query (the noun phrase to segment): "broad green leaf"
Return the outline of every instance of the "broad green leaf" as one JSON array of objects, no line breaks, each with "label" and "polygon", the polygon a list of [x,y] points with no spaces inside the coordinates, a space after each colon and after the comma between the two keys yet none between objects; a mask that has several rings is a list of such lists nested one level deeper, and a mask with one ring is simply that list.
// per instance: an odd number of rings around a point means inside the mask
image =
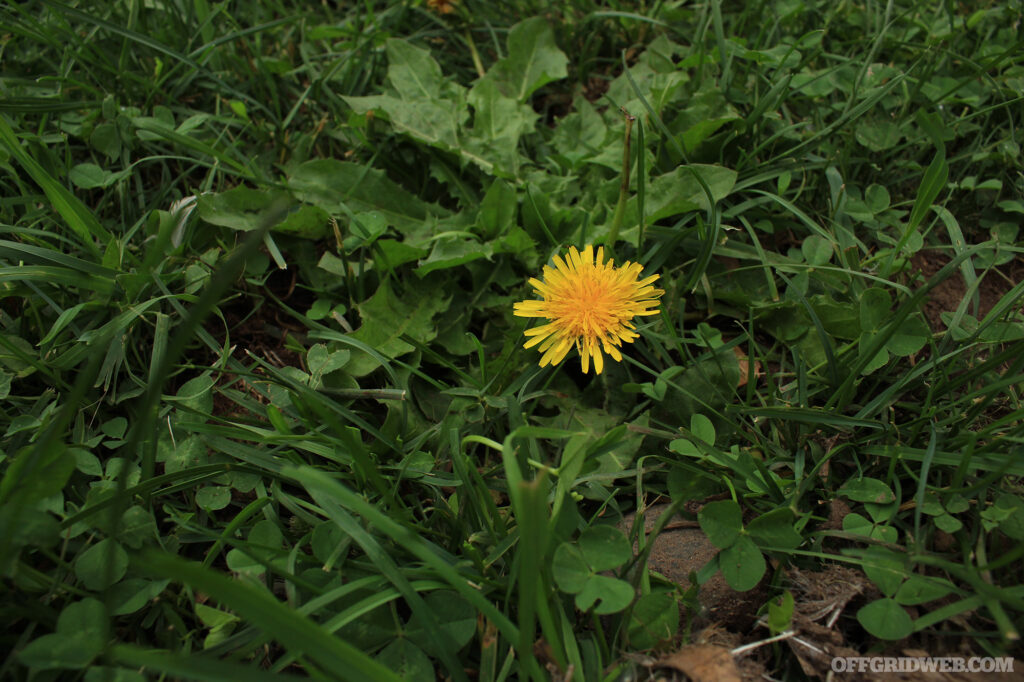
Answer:
[{"label": "broad green leaf", "polygon": [[898,640],[909,636],[913,631],[913,621],[904,609],[894,599],[884,598],[870,603],[858,610],[857,615],[858,622],[871,634],[880,639],[891,640]]},{"label": "broad green leaf", "polygon": [[[569,168],[574,168],[585,160],[598,156],[602,152],[608,133],[607,125],[588,100],[579,95],[574,99],[572,112],[559,121],[552,138],[552,143],[560,158],[568,162]],[[621,142],[619,148],[619,157],[621,165]]]},{"label": "broad green leaf", "polygon": [[998,202],[997,205],[1000,209],[1007,212],[1024,213],[1024,201],[1012,199]]},{"label": "broad green leaf", "polygon": [[980,335],[980,339],[989,343],[1011,343],[1024,339],[1024,325],[1018,323],[1006,322],[993,322],[986,327]]},{"label": "broad green leaf", "polygon": [[928,490],[920,506],[922,513],[932,516],[936,516],[945,513],[945,510],[937,494]]},{"label": "broad green leaf", "polygon": [[354,237],[358,240],[359,245],[369,245],[386,232],[388,225],[387,219],[384,215],[377,211],[365,211],[354,214],[353,215],[349,225]]},{"label": "broad green leaf", "polygon": [[230,488],[223,486],[205,486],[196,493],[196,503],[202,508],[208,511],[215,511],[223,509],[228,506],[231,500],[231,492]]},{"label": "broad green leaf", "polygon": [[[572,412],[571,428],[579,433],[569,440],[566,449],[583,446],[597,464],[597,471],[601,473],[617,473],[626,469],[633,460],[643,440],[643,436],[620,428],[621,420],[603,410],[580,407]],[[645,414],[633,422],[638,426],[646,426],[648,416]]]},{"label": "broad green leaf", "polygon": [[212,389],[215,382],[210,374],[205,373],[188,381],[179,388],[176,395],[176,402],[179,407],[177,413],[179,425],[186,426],[204,423],[213,410],[213,396]]},{"label": "broad green leaf", "polygon": [[[646,221],[650,222],[693,211],[708,210],[709,206],[707,196],[694,174],[698,174],[708,186],[713,200],[717,202],[728,196],[736,182],[737,175],[736,171],[720,166],[697,164],[681,166],[668,173],[652,178],[646,192],[645,203]],[[625,226],[638,223],[636,198],[632,198],[627,206]]]},{"label": "broad green leaf", "polygon": [[394,90],[384,94],[362,97],[343,97],[358,115],[371,111],[382,112],[397,131],[406,133],[426,144],[447,150],[460,151],[459,130],[467,114],[464,104],[464,88],[444,79],[440,68],[429,52],[400,39],[392,38],[387,41],[386,50],[389,62],[388,80]]},{"label": "broad green leaf", "polygon": [[269,519],[265,519],[255,523],[248,535],[248,541],[253,547],[254,553],[258,553],[268,557],[276,556],[281,544],[283,541],[283,535],[277,524]]},{"label": "broad green leaf", "polygon": [[881,524],[891,521],[897,514],[899,506],[895,500],[891,502],[884,503],[864,502],[864,507],[876,524]]},{"label": "broad green leaf", "polygon": [[1024,502],[1017,496],[1001,492],[989,510],[1002,512],[999,522],[999,529],[1009,537],[1016,540],[1024,540]]},{"label": "broad green leaf", "polygon": [[860,298],[860,322],[862,330],[866,332],[879,330],[890,317],[891,298],[887,290],[879,288],[872,288],[862,291]]},{"label": "broad green leaf", "polygon": [[444,81],[441,69],[428,50],[417,47],[404,40],[396,38],[389,38],[386,43],[386,52],[388,59],[388,80],[400,97],[406,100],[428,100],[441,98]]},{"label": "broad green leaf", "polygon": [[261,480],[260,475],[252,472],[233,470],[227,474],[230,481],[231,487],[241,493],[246,494],[252,491]]},{"label": "broad green leaf", "polygon": [[800,64],[802,60],[802,54],[788,41],[770,48],[753,50],[749,49],[742,53],[742,58],[753,61],[759,64],[766,64],[776,68],[792,68]]},{"label": "broad green leaf", "polygon": [[945,501],[945,508],[949,513],[954,514],[961,513],[970,508],[970,503],[967,498],[959,494],[952,494]]},{"label": "broad green leaf", "polygon": [[862,567],[865,573],[886,597],[894,595],[908,574],[905,556],[884,548],[873,546],[864,551]]},{"label": "broad green leaf", "polygon": [[[868,362],[861,371],[861,375],[867,375],[884,366],[889,362],[889,354],[885,347],[879,349],[872,359]],[[865,350],[869,348],[875,333],[865,332],[861,336],[858,342],[859,349],[858,350],[859,354],[863,356]]]},{"label": "broad green leaf", "polygon": [[645,594],[638,599],[631,612],[627,630],[628,643],[633,650],[648,650],[673,639],[678,631],[680,619],[680,612],[674,594],[663,592]]},{"label": "broad green leaf", "polygon": [[328,214],[318,206],[300,205],[286,191],[271,189],[256,189],[240,186],[220,193],[200,195],[196,202],[199,216],[208,223],[241,231],[250,231],[260,229],[284,207],[290,207],[289,211],[275,223],[272,231],[313,239],[323,238],[330,231]]},{"label": "broad green leaf", "polygon": [[68,173],[68,178],[77,188],[84,189],[105,188],[129,176],[131,171],[113,172],[91,163],[81,163],[71,168]]},{"label": "broad green leaf", "polygon": [[325,521],[320,523],[314,528],[311,539],[311,547],[314,555],[318,561],[326,563],[332,557],[346,537],[343,531],[335,524],[329,521]]},{"label": "broad green leaf", "polygon": [[53,495],[61,491],[76,467],[76,459],[64,444],[51,440],[45,449],[41,453],[39,447],[32,445],[22,448],[9,464],[0,484],[0,500],[5,501],[15,499],[23,506]]},{"label": "broad green leaf", "polygon": [[[675,57],[683,53],[682,48],[674,44],[662,35],[652,41],[637,63],[613,80],[609,86],[607,97],[634,114],[640,114],[646,109],[640,98],[643,97],[658,114],[666,113],[666,106],[675,101],[683,92],[683,87],[689,80],[689,68],[675,65]],[[618,111],[608,110],[606,119],[615,117],[621,122],[621,115]],[[684,125],[699,120],[700,111],[689,121],[684,121]]]},{"label": "broad green leaf", "polygon": [[12,418],[3,437],[9,437],[20,433],[35,432],[42,425],[42,421],[36,416],[29,414],[22,414]]},{"label": "broad green leaf", "polygon": [[592,573],[581,550],[577,545],[569,543],[562,543],[556,548],[552,563],[552,574],[560,590],[572,594],[580,592],[586,585]]},{"label": "broad green leaf", "polygon": [[[36,366],[31,361],[37,357],[37,352],[29,342],[19,336],[12,334],[6,334],[7,343],[0,345],[0,365],[13,372],[19,378],[30,375],[36,371]],[[40,278],[48,281],[55,279],[59,281],[65,270],[64,268],[40,269],[21,265],[14,269],[16,279],[23,279],[27,271],[31,269],[43,276]],[[64,284],[80,284],[88,287],[91,283],[88,278],[74,279],[74,274]]]},{"label": "broad green leaf", "polygon": [[766,562],[761,552],[750,538],[742,535],[737,541],[721,551],[718,557],[718,565],[729,586],[738,591],[747,591],[756,586],[763,576],[766,570]]},{"label": "broad green leaf", "polygon": [[623,533],[617,527],[606,525],[594,525],[583,531],[578,539],[578,543],[584,559],[594,573],[614,569],[626,562],[632,557],[632,552],[629,542]]},{"label": "broad green leaf", "polygon": [[467,158],[476,162],[486,171],[494,170],[495,174],[507,177],[517,177],[522,160],[518,150],[520,137],[533,131],[538,116],[531,107],[501,93],[493,80],[485,78],[479,81],[469,93],[468,102],[474,108],[473,126],[466,136]]},{"label": "broad green leaf", "polygon": [[[377,251],[380,265],[387,269],[393,269],[399,266],[425,257],[428,253],[427,249],[391,239],[381,239],[376,242],[375,247]],[[320,267],[324,267],[322,259]],[[325,253],[325,258],[330,254]]]},{"label": "broad green leaf", "polygon": [[801,250],[804,257],[808,264],[817,266],[827,264],[831,259],[833,252],[833,247],[832,243],[819,235],[816,234],[805,237],[801,245]]},{"label": "broad green leaf", "polygon": [[863,477],[849,480],[839,489],[838,493],[852,500],[862,502],[871,502],[877,504],[889,504],[897,499],[891,488],[883,482],[873,478]]},{"label": "broad green leaf", "polygon": [[787,508],[777,508],[753,519],[745,528],[753,540],[760,546],[787,549],[794,549],[800,545],[803,539],[793,526],[793,512]]},{"label": "broad green leaf", "polygon": [[874,531],[878,529],[869,519],[860,514],[855,513],[850,513],[843,517],[842,527],[844,531],[871,537],[874,537]]},{"label": "broad green leaf", "polygon": [[624,534],[614,526],[596,525],[588,528],[581,535],[577,543],[563,543],[556,548],[552,565],[552,573],[561,591],[576,595],[576,606],[582,611],[593,609],[596,614],[615,613],[627,607],[632,601],[635,592],[627,582],[597,574],[622,565],[632,557],[632,550]]},{"label": "broad green leaf", "polygon": [[157,443],[157,461],[165,463],[165,473],[172,473],[209,463],[209,454],[205,445],[200,437],[195,435],[173,442],[169,439],[163,439]]},{"label": "broad green leaf", "polygon": [[25,665],[38,670],[59,669],[83,669],[102,651],[107,627],[107,617],[102,602],[92,598],[87,598],[80,601],[71,603],[62,610],[58,620],[55,633],[42,636],[30,642],[18,655],[19,660]]},{"label": "broad green leaf", "polygon": [[667,484],[670,495],[673,501],[685,501],[703,499],[718,491],[718,485],[713,477],[707,477],[696,474],[689,469],[681,466],[675,466],[669,472]]},{"label": "broad green leaf", "polygon": [[421,261],[415,272],[422,277],[436,270],[456,267],[480,258],[490,258],[493,249],[489,243],[481,243],[475,240],[457,237],[447,237],[435,241],[430,254],[427,258]]},{"label": "broad green leaf", "polygon": [[635,595],[635,591],[629,583],[622,580],[601,575],[593,575],[587,582],[583,589],[576,595],[575,602],[578,609],[585,612],[593,609],[594,614],[603,615],[620,612],[629,606]]},{"label": "broad green leaf", "polygon": [[89,143],[96,149],[101,152],[110,160],[115,160],[120,156],[121,148],[121,140],[116,125],[109,123],[101,123],[94,128],[92,133],[89,138]]},{"label": "broad green leaf", "polygon": [[398,638],[388,645],[376,656],[376,660],[394,671],[404,682],[435,682],[436,676],[433,665],[425,653],[408,639]]},{"label": "broad green leaf", "polygon": [[246,549],[237,548],[230,550],[226,556],[227,565],[233,571],[245,574],[260,575],[266,571],[265,563],[279,560],[283,536],[276,524],[268,519],[264,519],[254,524],[248,535]]},{"label": "broad green leaf", "polygon": [[946,581],[936,578],[912,574],[899,588],[893,598],[902,605],[918,605],[939,599],[953,592],[953,587]]},{"label": "broad green leaf", "polygon": [[867,207],[873,214],[877,214],[889,208],[891,202],[891,198],[889,192],[884,186],[877,184],[871,184],[865,191],[864,200]]},{"label": "broad green leaf", "polygon": [[903,135],[898,125],[890,121],[866,120],[858,125],[855,130],[855,137],[858,142],[872,151],[879,152],[890,149],[899,142]]},{"label": "broad green leaf", "polygon": [[203,374],[188,381],[179,388],[176,395],[178,405],[206,414],[212,410],[213,398],[211,391],[215,380],[208,374]]},{"label": "broad green leaf", "polygon": [[[437,332],[431,320],[436,314],[447,308],[450,300],[429,289],[408,286],[405,295],[400,297],[393,292],[389,281],[385,281],[380,286],[374,296],[358,306],[363,325],[350,336],[370,346],[386,358],[394,358],[414,350],[414,347],[401,339],[401,335],[407,335],[424,344],[434,339]],[[351,359],[344,369],[354,376],[363,376],[377,367],[379,362],[364,352],[353,350]]]},{"label": "broad green leaf", "polygon": [[107,436],[114,439],[119,439],[123,438],[127,430],[128,422],[124,417],[116,417],[105,422],[100,426],[100,430]]},{"label": "broad green leaf", "polygon": [[104,607],[97,599],[87,598],[71,604],[64,608],[59,616],[56,628],[57,632],[67,632],[74,633],[86,631],[96,635],[103,633],[106,629],[107,619]]},{"label": "broad green leaf", "polygon": [[118,538],[123,543],[134,549],[140,548],[145,541],[157,538],[158,528],[153,513],[144,507],[137,505],[133,505],[122,514]]},{"label": "broad green leaf", "polygon": [[568,57],[555,45],[554,34],[547,20],[542,17],[533,17],[517,24],[510,29],[508,36],[508,56],[501,60],[488,71],[484,79],[492,79],[500,91],[507,97],[523,103],[536,90],[547,83],[567,77]]},{"label": "broad green leaf", "polygon": [[886,343],[886,349],[897,356],[907,356],[917,352],[925,345],[931,336],[931,332],[923,318],[916,314],[906,317]]},{"label": "broad green leaf", "polygon": [[213,628],[231,623],[238,622],[239,619],[237,615],[224,611],[199,603],[195,603],[194,607],[196,615],[202,622],[205,626]]},{"label": "broad green leaf", "polygon": [[75,574],[88,590],[101,591],[116,583],[125,575],[128,565],[128,555],[118,542],[107,537],[78,555],[74,565]]},{"label": "broad green leaf", "polygon": [[169,580],[159,580],[153,581],[140,578],[129,578],[112,586],[107,593],[111,610],[111,614],[115,616],[132,614],[140,610],[161,594],[168,584]]},{"label": "broad green leaf", "polygon": [[723,500],[710,503],[704,506],[698,514],[698,520],[701,528],[712,544],[719,548],[725,548],[731,546],[739,537],[742,530],[742,514],[739,506],[734,500]]},{"label": "broad green leaf", "polygon": [[475,228],[481,234],[483,238],[489,240],[505,234],[515,226],[518,213],[518,202],[515,189],[507,182],[501,179],[496,179],[491,184],[481,202],[476,221]]},{"label": "broad green leaf", "polygon": [[446,215],[447,211],[436,206],[429,205],[389,179],[382,171],[355,163],[328,159],[316,159],[300,165],[289,178],[289,184],[295,195],[301,200],[320,207],[331,215],[345,214],[343,207],[354,213],[377,211],[394,227],[404,234],[424,228],[426,222],[431,215]]},{"label": "broad green leaf", "polygon": [[442,102],[423,100],[408,101],[388,95],[377,95],[361,97],[344,97],[345,101],[358,113],[364,114],[370,111],[382,111],[398,132],[406,133],[418,140],[432,146],[447,150],[456,150],[460,148],[458,132],[459,121],[453,108]]},{"label": "broad green leaf", "polygon": [[695,414],[691,416],[690,427],[690,431],[698,438],[708,445],[714,446],[716,438],[716,432],[713,424],[709,418],[701,414]]},{"label": "broad green leaf", "polygon": [[807,297],[827,334],[843,339],[850,340],[857,338],[861,332],[859,312],[859,305],[855,303],[837,302],[827,295],[816,295]]},{"label": "broad green leaf", "polygon": [[[685,150],[693,151],[703,142],[725,125],[741,118],[737,110],[731,105],[717,85],[702,89],[686,99],[685,106],[672,123],[672,130],[683,130],[682,134],[678,136]],[[662,111],[686,82],[686,75],[676,71],[669,74],[654,76],[651,80],[651,103],[656,111]]]},{"label": "broad green leaf", "polygon": [[91,452],[78,448],[72,448],[68,450],[74,455],[77,470],[84,474],[94,477],[101,477],[103,472],[102,465],[98,457]]},{"label": "broad green leaf", "polygon": [[[455,592],[448,590],[438,590],[425,596],[424,601],[437,618],[439,628],[447,633],[456,646],[460,648],[471,642],[476,631],[477,615],[472,605]],[[406,637],[427,652],[431,652],[433,644],[429,640],[413,618],[405,630]]]},{"label": "broad green leaf", "polygon": [[418,479],[432,472],[434,468],[435,462],[434,455],[420,450],[409,455],[402,461],[401,468],[401,479]]},{"label": "broad green leaf", "polygon": [[307,351],[306,366],[310,374],[310,388],[319,388],[323,382],[323,377],[343,367],[350,359],[351,353],[347,350],[328,351],[327,346],[323,344],[315,344]]}]

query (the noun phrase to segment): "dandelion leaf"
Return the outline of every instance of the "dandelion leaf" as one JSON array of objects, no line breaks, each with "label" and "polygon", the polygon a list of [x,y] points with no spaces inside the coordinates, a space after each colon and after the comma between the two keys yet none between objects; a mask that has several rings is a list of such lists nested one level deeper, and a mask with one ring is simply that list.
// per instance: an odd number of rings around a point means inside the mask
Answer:
[{"label": "dandelion leaf", "polygon": [[[350,336],[368,345],[387,358],[394,358],[412,351],[414,347],[402,339],[403,334],[423,343],[433,340],[438,333],[433,322],[434,316],[448,307],[450,299],[437,295],[436,291],[426,288],[409,287],[403,295],[398,296],[386,280],[371,298],[358,306],[363,325]],[[379,366],[378,361],[365,352],[354,350],[345,370],[354,376],[364,376]]]}]

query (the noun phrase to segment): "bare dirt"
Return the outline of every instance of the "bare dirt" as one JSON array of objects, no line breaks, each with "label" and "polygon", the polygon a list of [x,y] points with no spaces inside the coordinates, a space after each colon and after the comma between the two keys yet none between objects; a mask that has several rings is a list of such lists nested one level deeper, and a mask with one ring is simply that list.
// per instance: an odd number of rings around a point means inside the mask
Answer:
[{"label": "bare dirt", "polygon": [[[1024,279],[1024,257],[1019,257],[988,273],[980,282],[978,289],[978,308],[976,317],[981,320],[1012,287]],[[967,292],[967,285],[961,273],[957,271],[930,291],[923,312],[933,331],[945,330],[946,326],[941,319],[941,313],[956,311]],[[951,261],[951,257],[933,250],[920,250],[911,259],[911,263],[914,268],[926,281]],[[974,314],[973,308],[969,307],[967,312]]]},{"label": "bare dirt", "polygon": [[[696,523],[679,516],[670,522],[662,532],[653,541],[648,560],[648,568],[685,588],[690,585],[690,574],[698,571],[717,554],[718,550],[708,539]],[[747,592],[738,592],[730,588],[720,573],[716,574],[700,587],[698,598],[702,608],[701,613],[693,614],[695,627],[717,622],[734,631],[745,632],[753,625],[758,608],[763,604],[767,596],[760,585]],[[644,521],[645,536],[651,532],[663,512],[668,508],[668,504],[658,504],[647,509]],[[635,513],[624,518],[620,526],[627,534],[635,519]]]},{"label": "bare dirt", "polygon": [[[806,679],[840,679],[832,668],[833,657],[887,656],[892,657],[981,656],[967,637],[914,637],[873,653],[864,653],[874,640],[862,630],[855,617],[860,607],[882,596],[860,569],[836,563],[825,565],[817,571],[786,567],[783,585],[794,597],[794,609],[789,631],[780,636],[779,644],[788,648]],[[764,582],[748,592],[732,591],[719,572],[699,588],[700,613],[688,613],[693,634],[673,652],[642,661],[653,679],[669,681],[762,680],[772,657],[771,634],[756,614],[764,606],[769,594]],[[708,540],[697,523],[680,515],[668,522],[663,531],[652,540],[648,568],[687,589],[691,584],[690,575],[700,570],[718,551]],[[983,677],[950,672],[876,673],[852,671],[841,674],[843,681],[893,680],[908,682],[965,682]],[[644,534],[647,538],[669,504],[656,504],[645,512]],[[831,508],[829,524],[839,524],[849,509],[840,503]],[[1017,660],[1017,673],[984,676],[986,678],[1024,681],[1021,663]],[[635,515],[626,516],[618,527],[627,533],[635,521]],[[970,632],[969,613],[954,626]]]}]

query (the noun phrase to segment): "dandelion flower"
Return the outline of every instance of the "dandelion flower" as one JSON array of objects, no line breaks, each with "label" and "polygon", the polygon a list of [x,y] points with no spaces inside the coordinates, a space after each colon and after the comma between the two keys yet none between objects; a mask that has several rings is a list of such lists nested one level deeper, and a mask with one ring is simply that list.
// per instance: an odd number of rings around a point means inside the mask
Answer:
[{"label": "dandelion flower", "polygon": [[660,277],[656,274],[639,280],[642,264],[628,262],[617,268],[612,260],[605,262],[603,246],[598,248],[595,262],[593,247],[588,244],[582,254],[572,246],[567,258],[554,257],[554,268],[544,265],[542,281],[532,278],[528,282],[542,298],[515,303],[513,312],[516,316],[545,318],[549,322],[527,330],[525,348],[536,346],[541,354],[540,367],[560,363],[574,346],[580,354],[583,374],[588,372],[591,358],[597,375],[602,372],[604,364],[603,352],[619,362],[622,358],[619,348],[623,342],[633,342],[638,336],[632,323],[633,317],[657,314],[658,298],[665,292],[650,285]]},{"label": "dandelion flower", "polygon": [[455,11],[456,0],[427,0],[427,6],[440,14],[449,14]]}]

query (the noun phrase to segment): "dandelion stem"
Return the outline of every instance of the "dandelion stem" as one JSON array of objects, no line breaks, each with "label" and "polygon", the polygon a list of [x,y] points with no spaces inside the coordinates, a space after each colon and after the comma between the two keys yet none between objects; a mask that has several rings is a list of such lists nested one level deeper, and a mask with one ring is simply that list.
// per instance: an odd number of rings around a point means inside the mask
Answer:
[{"label": "dandelion stem", "polygon": [[474,65],[479,77],[483,78],[486,73],[481,61],[479,54],[474,41],[473,40],[470,31],[467,29],[464,34],[466,42],[469,48]]},{"label": "dandelion stem", "polygon": [[630,182],[631,136],[632,126],[636,119],[623,107],[619,107],[625,119],[624,147],[620,189],[620,193],[613,218],[611,227],[605,242],[605,247],[608,251],[610,256],[613,255],[614,246],[618,239],[619,232],[624,218],[626,203],[628,199]]},{"label": "dandelion stem", "polygon": [[406,390],[400,389],[350,389],[320,388],[319,391],[344,399],[364,399],[393,400],[402,401],[406,399]]}]

